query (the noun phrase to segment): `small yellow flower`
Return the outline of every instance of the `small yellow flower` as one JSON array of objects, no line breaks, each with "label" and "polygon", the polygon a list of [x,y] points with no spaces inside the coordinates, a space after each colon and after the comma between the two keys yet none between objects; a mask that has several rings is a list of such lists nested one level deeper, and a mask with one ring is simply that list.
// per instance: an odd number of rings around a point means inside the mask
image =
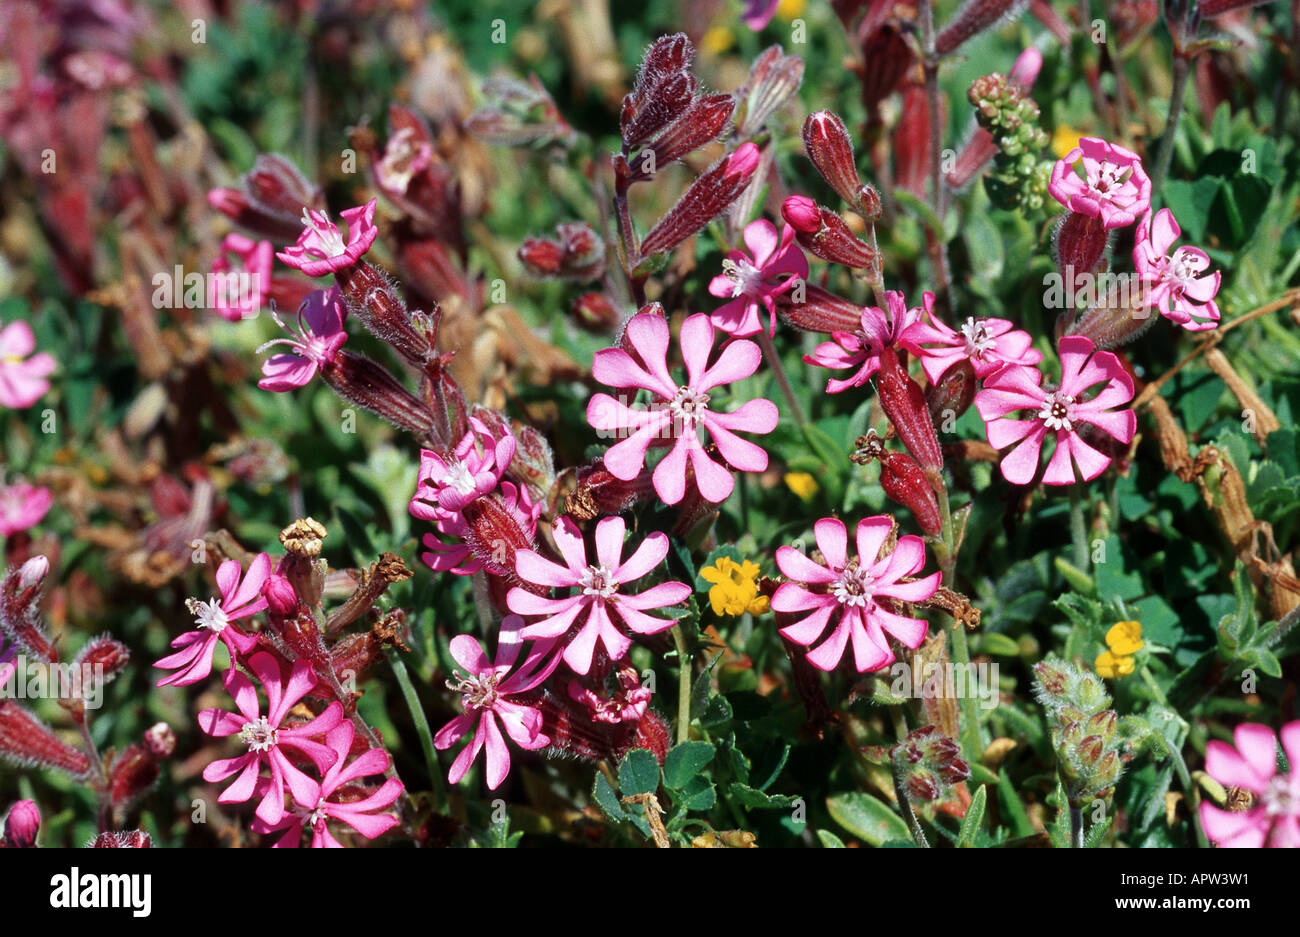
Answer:
[{"label": "small yellow flower", "polygon": [[806,0],[780,0],[776,12],[776,16],[782,20],[789,21],[801,15],[804,11],[806,7]]},{"label": "small yellow flower", "polygon": [[747,560],[739,564],[729,557],[721,555],[713,566],[707,566],[701,569],[701,574],[706,581],[714,584],[709,591],[709,598],[712,609],[718,615],[738,616],[747,612],[754,615],[764,614],[769,608],[767,596],[759,595],[756,580],[761,568],[755,563]]},{"label": "small yellow flower", "polygon": [[1109,651],[1100,654],[1095,660],[1095,670],[1098,675],[1104,678],[1113,679],[1131,674],[1134,669],[1134,660],[1133,656],[1116,655]]},{"label": "small yellow flower", "polygon": [[1062,159],[1077,146],[1080,136],[1079,132],[1067,125],[1061,124],[1056,127],[1051,138],[1051,148],[1058,159]]},{"label": "small yellow flower", "polygon": [[812,474],[805,472],[792,472],[785,475],[784,480],[789,489],[804,501],[811,499],[820,488]]},{"label": "small yellow flower", "polygon": [[729,28],[722,26],[716,26],[708,29],[700,40],[700,48],[708,54],[717,54],[723,52],[730,48],[734,42],[734,35]]},{"label": "small yellow flower", "polygon": [[1136,621],[1124,621],[1116,623],[1107,633],[1104,640],[1112,653],[1118,656],[1131,656],[1144,647],[1144,642],[1141,637],[1142,631],[1140,623]]}]

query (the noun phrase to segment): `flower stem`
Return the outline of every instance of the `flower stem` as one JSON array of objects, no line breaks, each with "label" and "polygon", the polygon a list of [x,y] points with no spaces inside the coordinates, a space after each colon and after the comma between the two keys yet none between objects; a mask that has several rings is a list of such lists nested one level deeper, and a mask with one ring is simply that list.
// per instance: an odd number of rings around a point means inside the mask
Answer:
[{"label": "flower stem", "polygon": [[793,388],[772,342],[770,335],[765,331],[760,331],[757,336],[760,345],[767,360],[770,368],[791,410],[791,414],[797,426],[804,432],[807,425],[806,417],[794,394]]},{"label": "flower stem", "polygon": [[446,804],[446,790],[428,721],[417,695],[404,662],[393,653],[389,661],[419,737],[431,783],[439,804]]},{"label": "flower stem", "polygon": [[1175,50],[1172,69],[1173,83],[1167,121],[1151,180],[1153,194],[1159,191],[1170,167],[1175,134],[1184,108],[1185,92],[1190,70],[1188,58],[1178,50]]},{"label": "flower stem", "polygon": [[[1187,798],[1198,846],[1209,849],[1209,843],[1201,823],[1199,807],[1199,790],[1191,778],[1188,768],[1179,748],[1173,745],[1167,745],[1176,774]],[[1162,705],[1168,707],[1167,698],[1144,663],[1139,672],[1144,683]]]},{"label": "flower stem", "polygon": [[[891,773],[897,801],[913,839],[919,847],[926,848],[930,846],[907,796],[906,790],[900,782],[897,771],[891,765]],[[906,740],[908,733],[906,721],[901,706],[890,706],[889,710],[896,736],[900,743]]]},{"label": "flower stem", "polygon": [[1084,848],[1084,832],[1083,815],[1082,810],[1072,804],[1069,808],[1069,814],[1071,830],[1071,848]]},{"label": "flower stem", "polygon": [[1074,564],[1077,568],[1086,573],[1089,568],[1090,555],[1087,537],[1087,526],[1082,495],[1079,490],[1078,484],[1070,486],[1070,527],[1074,553]]},{"label": "flower stem", "polygon": [[687,650],[685,638],[680,625],[674,624],[671,629],[679,661],[678,714],[677,718],[676,739],[678,744],[689,740],[690,732],[691,670],[691,659]]},{"label": "flower stem", "polygon": [[[942,585],[953,588],[956,559],[956,538],[946,484],[935,485],[940,512],[941,526],[941,543],[935,546],[943,576]],[[958,702],[961,713],[960,741],[965,759],[971,764],[978,762],[983,753],[983,744],[980,731],[978,707],[974,693],[967,692]],[[949,635],[952,660],[966,671],[971,661],[970,652],[965,627],[962,622],[954,617]]]}]

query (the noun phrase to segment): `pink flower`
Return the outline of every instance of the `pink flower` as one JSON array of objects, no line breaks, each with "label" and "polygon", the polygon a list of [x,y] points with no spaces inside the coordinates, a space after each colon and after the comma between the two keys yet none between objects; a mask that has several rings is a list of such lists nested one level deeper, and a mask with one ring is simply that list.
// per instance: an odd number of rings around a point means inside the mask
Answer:
[{"label": "pink flower", "polygon": [[602,697],[577,681],[570,681],[567,688],[570,698],[585,705],[593,721],[611,724],[639,721],[645,713],[653,694],[648,687],[642,686],[635,668],[629,665],[619,666],[616,676],[619,687],[609,698]]},{"label": "pink flower", "polygon": [[518,669],[510,673],[521,649],[523,620],[511,614],[501,622],[495,661],[490,662],[478,641],[468,635],[458,635],[449,642],[449,650],[466,675],[447,681],[448,687],[462,694],[463,712],[441,728],[433,739],[437,750],[445,750],[470,731],[474,731],[473,741],[464,747],[454,760],[448,775],[449,783],[456,784],[463,778],[480,751],[486,748],[487,783],[490,789],[498,788],[510,771],[510,756],[501,729],[520,747],[526,750],[537,750],[548,746],[551,740],[541,732],[542,714],[536,707],[509,698],[531,692],[551,675],[559,661],[558,654],[543,662],[554,642],[542,642],[534,645]]},{"label": "pink flower", "polygon": [[[1003,457],[1000,466],[1005,479],[1020,486],[1031,482],[1037,471],[1043,442],[1050,432],[1056,441],[1055,449],[1042,478],[1049,485],[1075,484],[1075,466],[1085,482],[1100,476],[1112,460],[1085,442],[1078,430],[1078,424],[1087,424],[1125,444],[1131,442],[1137,425],[1133,409],[1114,410],[1134,399],[1134,384],[1114,353],[1096,350],[1092,342],[1083,336],[1065,336],[1059,343],[1062,377],[1060,386],[1051,390],[1041,386],[1042,375],[1036,368],[1008,364],[986,379],[974,402],[985,423],[988,441],[996,450],[1019,444]],[[1034,411],[1031,419],[1000,419],[1017,410]],[[1090,387],[1104,382],[1105,386],[1090,399],[1083,396]]]},{"label": "pink flower", "polygon": [[423,520],[436,520],[447,514],[458,515],[470,503],[496,489],[514,456],[517,446],[515,438],[507,431],[497,438],[483,422],[475,417],[469,417],[470,429],[448,457],[431,450],[422,450],[417,489],[408,507],[413,515]]},{"label": "pink flower", "polygon": [[752,30],[756,32],[760,31],[766,27],[775,15],[779,5],[779,0],[744,0],[744,9],[741,15],[742,21]]},{"label": "pink flower", "polygon": [[[214,260],[212,270],[214,276],[207,303],[229,322],[257,316],[271,284],[273,247],[270,241],[256,242],[238,233],[230,233],[223,239],[218,257]],[[238,258],[242,269],[233,268],[228,257],[231,253]],[[218,276],[224,282],[218,283]]]},{"label": "pink flower", "polygon": [[405,195],[414,176],[428,168],[432,163],[433,154],[432,147],[428,141],[417,137],[415,128],[406,125],[391,135],[387,143],[383,156],[375,166],[376,181],[386,191],[400,195]]},{"label": "pink flower", "polygon": [[[1049,184],[1050,194],[1073,212],[1087,216],[1100,217],[1105,228],[1110,229],[1132,224],[1148,210],[1152,187],[1137,154],[1099,138],[1084,137],[1079,140],[1078,145],[1053,167]],[[1082,161],[1083,177],[1076,172],[1075,164]]]},{"label": "pink flower", "polygon": [[27,530],[40,522],[52,505],[54,500],[52,491],[46,487],[20,482],[0,487],[0,539]]},{"label": "pink flower", "polygon": [[1201,803],[1201,821],[1208,838],[1220,847],[1241,848],[1300,848],[1300,721],[1293,721],[1280,730],[1281,743],[1290,765],[1290,774],[1278,774],[1277,739],[1272,730],[1261,724],[1241,724],[1234,731],[1235,748],[1217,740],[1208,741],[1206,749],[1206,772],[1222,785],[1241,789],[1254,795],[1254,803],[1246,810],[1226,811],[1206,802]]},{"label": "pink flower", "polygon": [[625,630],[648,636],[670,628],[676,619],[663,619],[645,614],[645,610],[662,608],[683,602],[692,591],[684,582],[664,582],[636,595],[623,594],[623,588],[647,575],[661,564],[669,551],[668,537],[662,532],[651,532],[625,563],[621,560],[626,525],[620,516],[604,517],[595,529],[597,563],[589,563],[582,534],[570,518],[559,517],[552,535],[566,565],[558,565],[529,550],[520,551],[516,557],[516,571],[523,581],[549,587],[579,589],[578,593],[567,598],[549,599],[517,586],[509,591],[506,604],[517,614],[548,616],[524,628],[524,638],[562,639],[580,619],[577,633],[568,640],[563,654],[565,662],[576,674],[588,673],[598,639],[613,662],[625,657],[631,644]]},{"label": "pink flower", "polygon": [[313,290],[299,307],[296,331],[286,326],[275,311],[271,309],[271,316],[282,329],[298,337],[275,339],[257,348],[258,353],[274,345],[288,345],[293,351],[273,355],[262,364],[263,378],[257,383],[261,389],[276,392],[284,392],[304,386],[312,379],[320,367],[332,361],[348,337],[342,326],[347,313],[338,287],[331,287],[327,290]]},{"label": "pink flower", "polygon": [[[422,541],[428,551],[420,557],[433,571],[448,571],[458,575],[472,575],[482,569],[484,563],[465,542],[443,542],[431,533],[426,533]],[[532,503],[525,486],[519,486],[509,481],[502,481],[498,490],[502,504],[522,529],[531,537],[535,535],[538,518],[543,505]],[[437,530],[443,534],[463,539],[470,534],[469,525],[460,513],[436,512]],[[412,506],[411,513],[420,516]]]},{"label": "pink flower", "polygon": [[721,385],[747,378],[757,370],[762,355],[756,343],[743,339],[733,340],[723,349],[714,365],[708,366],[715,331],[706,314],[688,316],[681,328],[680,345],[688,376],[687,384],[677,385],[666,368],[670,336],[666,319],[651,313],[641,313],[629,320],[624,340],[638,355],[638,359],[619,347],[603,349],[594,356],[593,373],[596,379],[612,387],[649,389],[656,398],[649,409],[634,409],[604,393],[595,394],[588,403],[587,420],[598,431],[631,435],[611,447],[604,455],[604,466],[623,482],[636,478],[644,466],[650,445],[660,439],[675,439],[669,452],[655,467],[652,478],[655,490],[666,504],[677,504],[685,495],[688,458],[701,496],[718,504],[730,495],[735,485],[731,473],[707,454],[698,434],[701,428],[708,430],[726,464],[743,471],[764,471],[769,463],[767,453],[758,446],[737,436],[735,432],[769,433],[778,425],[778,409],[769,399],[754,399],[729,414],[709,410],[710,391]]},{"label": "pink flower", "polygon": [[32,354],[35,349],[35,336],[27,322],[16,321],[0,329],[0,406],[18,409],[28,408],[49,390],[51,384],[46,379],[56,368],[55,358],[44,352]]},{"label": "pink flower", "polygon": [[[808,261],[794,241],[794,230],[787,224],[778,240],[775,226],[764,218],[747,224],[743,237],[750,254],[737,250],[731,252],[723,262],[724,274],[712,278],[708,291],[715,297],[731,297],[730,301],[713,312],[710,317],[714,326],[735,337],[748,337],[761,331],[760,305],[767,310],[769,318],[769,334],[775,334],[776,321],[775,298],[809,275]],[[777,279],[784,274],[791,274],[782,280]]]},{"label": "pink flower", "polygon": [[[940,586],[941,572],[910,582],[900,582],[903,577],[915,576],[926,562],[923,541],[915,535],[902,536],[891,554],[880,556],[880,551],[893,527],[893,520],[884,514],[860,520],[856,535],[858,556],[852,564],[846,559],[847,529],[837,518],[823,518],[813,526],[817,545],[828,565],[820,566],[794,547],[780,547],[775,556],[782,573],[792,581],[781,584],[771,598],[771,608],[780,613],[812,612],[801,620],[780,630],[787,639],[807,647],[821,639],[833,615],[839,617],[830,636],[808,653],[808,661],[822,670],[831,671],[839,664],[851,638],[857,672],[877,671],[895,660],[885,635],[889,634],[908,648],[920,647],[928,631],[927,621],[900,616],[878,601],[882,598],[915,603],[930,598]],[[805,585],[825,587],[818,591],[808,590]]]},{"label": "pink flower", "polygon": [[[312,830],[311,848],[342,848],[342,844],[329,832],[328,820],[336,820],[351,827],[367,839],[374,839],[400,823],[396,815],[375,813],[392,805],[405,788],[397,778],[389,778],[377,789],[369,791],[355,783],[361,778],[383,774],[390,766],[390,757],[383,748],[370,748],[346,765],[354,739],[353,723],[344,720],[326,734],[325,745],[336,755],[336,760],[321,779],[319,798],[314,807],[297,804],[275,826],[255,819],[252,829],[261,834],[284,832],[274,844],[274,848],[295,848],[300,845],[304,829]],[[270,784],[265,778],[260,784]]]},{"label": "pink flower", "polygon": [[[836,331],[832,333],[832,341],[819,344],[813,352],[804,356],[805,363],[832,369],[858,368],[853,375],[845,379],[832,378],[828,380],[826,391],[833,394],[855,387],[863,386],[881,368],[880,355],[884,348],[898,343],[910,326],[919,320],[922,311],[918,306],[908,310],[902,293],[898,291],[885,291],[887,311],[874,307],[865,307],[861,314],[861,327],[857,332]],[[926,311],[931,309],[934,298],[932,293],[926,292],[923,297]]]},{"label": "pink flower", "polygon": [[263,588],[271,573],[270,556],[261,552],[251,563],[241,582],[239,561],[232,559],[224,561],[218,569],[216,579],[222,599],[212,598],[205,604],[193,598],[187,599],[186,606],[195,617],[197,629],[180,635],[170,643],[176,652],[157,661],[153,666],[160,669],[177,671],[159,679],[156,686],[188,686],[207,678],[211,671],[213,656],[218,640],[226,644],[233,660],[238,656],[247,654],[257,645],[257,639],[234,626],[233,622],[253,615],[267,608]]},{"label": "pink flower", "polygon": [[1149,211],[1139,224],[1133,254],[1133,262],[1146,290],[1146,307],[1156,307],[1164,317],[1190,331],[1213,329],[1220,318],[1220,312],[1214,298],[1220,287],[1221,271],[1201,275],[1211,264],[1208,255],[1199,248],[1185,246],[1170,252],[1172,245],[1181,236],[1181,230],[1169,209],[1165,208],[1152,215]]},{"label": "pink flower", "polygon": [[378,232],[373,222],[377,199],[373,199],[365,205],[346,210],[341,213],[348,226],[348,239],[345,243],[338,229],[324,212],[304,207],[303,218],[304,229],[295,245],[276,255],[281,261],[311,277],[320,277],[356,264],[374,242]]},{"label": "pink flower", "polygon": [[935,384],[948,369],[963,359],[968,360],[978,378],[986,378],[1004,364],[1037,365],[1042,359],[1042,353],[1031,348],[1032,336],[1023,330],[1016,330],[1007,319],[967,317],[958,331],[951,329],[933,314],[931,296],[928,292],[924,318],[909,326],[902,338],[902,344],[921,359],[922,366],[931,384]]},{"label": "pink flower", "polygon": [[249,748],[244,755],[215,761],[204,768],[203,779],[215,783],[237,774],[237,779],[218,796],[219,803],[242,803],[254,796],[263,764],[270,768],[270,784],[266,786],[255,816],[267,824],[277,825],[285,815],[284,798],[286,787],[299,805],[316,809],[321,799],[321,785],[295,766],[283,749],[290,749],[310,760],[323,775],[338,759],[338,753],[315,739],[336,728],[344,719],[342,706],[336,701],[305,724],[284,726],[286,715],[317,683],[311,663],[304,659],[294,662],[287,681],[277,660],[265,651],[250,655],[246,665],[256,675],[267,695],[268,713],[262,716],[257,692],[249,678],[232,667],[226,674],[223,682],[234,699],[238,714],[218,709],[205,709],[199,713],[198,723],[204,733],[219,738],[235,736]]}]

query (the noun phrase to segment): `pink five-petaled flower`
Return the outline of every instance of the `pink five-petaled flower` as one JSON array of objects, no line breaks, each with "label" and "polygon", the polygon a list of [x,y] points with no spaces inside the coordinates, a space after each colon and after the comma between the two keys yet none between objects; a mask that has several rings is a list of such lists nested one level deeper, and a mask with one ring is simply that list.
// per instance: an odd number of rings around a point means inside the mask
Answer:
[{"label": "pink five-petaled flower", "polygon": [[959,330],[953,330],[935,316],[928,292],[924,317],[908,327],[901,340],[903,345],[919,357],[928,379],[933,385],[951,367],[963,359],[969,361],[977,377],[986,378],[1004,364],[1035,365],[1041,361],[1042,353],[1030,347],[1033,337],[1026,331],[1014,329],[1013,323],[1006,319],[967,317]]},{"label": "pink five-petaled flower", "polygon": [[550,744],[550,738],[541,732],[542,716],[537,707],[508,698],[530,692],[548,678],[558,664],[558,654],[545,661],[554,644],[548,641],[535,644],[518,669],[510,673],[522,647],[523,619],[509,614],[501,623],[495,660],[490,662],[477,639],[464,634],[451,638],[448,649],[467,674],[447,681],[448,687],[462,694],[463,712],[441,728],[434,738],[435,748],[445,750],[473,729],[473,741],[464,747],[453,762],[448,775],[449,782],[455,784],[463,778],[480,750],[486,748],[487,783],[493,791],[506,779],[510,766],[509,751],[501,732],[502,727],[514,742],[526,750],[538,750]]},{"label": "pink five-petaled flower", "polygon": [[223,681],[234,700],[238,713],[217,709],[201,710],[198,720],[202,732],[218,738],[237,736],[249,749],[242,755],[212,762],[202,771],[204,780],[215,783],[237,774],[236,780],[218,796],[219,803],[243,803],[255,795],[263,763],[270,768],[270,781],[254,814],[266,824],[277,825],[285,816],[284,797],[286,787],[298,804],[315,810],[321,798],[321,785],[293,764],[283,749],[292,749],[309,759],[322,775],[338,760],[337,752],[315,739],[336,728],[344,720],[342,705],[334,700],[322,713],[304,724],[283,726],[287,714],[317,683],[311,663],[303,658],[294,663],[286,682],[280,663],[266,651],[250,654],[246,665],[256,675],[267,695],[267,715],[262,714],[256,689],[248,677],[231,667]]},{"label": "pink five-petaled flower", "polygon": [[579,675],[588,673],[598,639],[613,662],[625,657],[632,643],[623,630],[649,635],[668,629],[675,621],[645,614],[645,610],[660,609],[684,601],[693,590],[683,582],[665,582],[635,595],[621,591],[659,566],[669,551],[668,537],[662,532],[651,532],[626,562],[621,561],[626,523],[619,516],[604,517],[595,528],[597,563],[589,563],[581,532],[568,516],[559,517],[552,534],[566,565],[556,564],[531,551],[520,551],[516,557],[516,572],[526,582],[557,588],[575,588],[581,591],[563,599],[549,599],[517,586],[506,597],[510,609],[519,614],[548,616],[526,627],[522,636],[531,639],[562,639],[579,620],[578,632],[567,641],[563,654],[566,664]]},{"label": "pink five-petaled flower", "polygon": [[1290,774],[1279,774],[1277,768],[1277,740],[1272,730],[1261,724],[1241,724],[1233,731],[1236,748],[1217,740],[1208,741],[1206,749],[1206,773],[1219,783],[1254,795],[1254,802],[1244,809],[1228,812],[1204,801],[1201,805],[1201,820],[1207,836],[1220,847],[1241,848],[1300,848],[1300,721],[1294,721],[1281,728],[1281,744],[1289,762]]},{"label": "pink five-petaled flower", "polygon": [[[232,232],[223,239],[219,254],[213,263],[208,305],[229,322],[256,316],[270,287],[272,273],[273,247],[270,241],[255,241],[238,233]],[[239,259],[242,270],[234,269],[229,259],[232,254]]]},{"label": "pink five-petaled flower", "polygon": [[[1043,442],[1050,433],[1057,444],[1042,478],[1045,485],[1074,485],[1076,464],[1084,482],[1098,477],[1112,460],[1085,442],[1078,431],[1078,424],[1088,424],[1126,445],[1133,439],[1137,419],[1132,409],[1114,410],[1132,400],[1135,391],[1132,379],[1113,352],[1096,351],[1092,341],[1082,336],[1065,336],[1059,343],[1062,377],[1060,386],[1050,391],[1041,385],[1043,376],[1036,368],[1008,364],[986,379],[974,402],[985,423],[988,441],[997,450],[1018,443],[999,463],[1004,477],[1015,485],[1029,484],[1037,472]],[[1018,410],[1033,411],[1031,419],[1001,419]],[[1084,392],[1103,381],[1105,385],[1094,397],[1084,399]]]},{"label": "pink five-petaled flower", "polygon": [[0,539],[36,526],[49,510],[54,500],[52,491],[45,487],[19,482],[5,486],[0,486]]},{"label": "pink five-petaled flower", "polygon": [[283,832],[273,845],[274,849],[299,847],[304,829],[311,829],[311,848],[342,848],[342,844],[329,832],[328,820],[336,820],[351,827],[367,839],[373,839],[400,823],[396,816],[377,812],[390,806],[400,797],[404,787],[400,780],[389,778],[375,790],[367,791],[356,783],[359,779],[384,773],[389,767],[390,757],[383,748],[370,748],[346,764],[354,738],[354,729],[351,722],[344,720],[326,734],[325,744],[338,758],[321,779],[319,798],[315,806],[296,805],[274,826],[255,820],[252,826],[254,831],[263,834]]},{"label": "pink five-petaled flower", "polygon": [[[926,561],[923,541],[915,535],[902,536],[891,554],[881,557],[880,552],[894,525],[886,514],[860,520],[856,533],[858,556],[851,564],[846,557],[847,529],[837,518],[823,518],[814,525],[815,541],[827,564],[822,567],[794,547],[780,547],[776,554],[777,565],[791,581],[781,584],[771,598],[771,608],[780,613],[812,612],[801,620],[780,630],[792,642],[808,647],[820,639],[833,615],[839,615],[832,634],[807,654],[810,663],[828,672],[840,663],[850,639],[857,672],[877,671],[895,660],[885,633],[912,649],[921,646],[928,629],[927,621],[901,616],[879,604],[880,598],[916,603],[932,596],[940,585],[941,572],[908,583],[899,580],[918,573]],[[810,591],[804,584],[824,587],[824,591]]]},{"label": "pink five-petaled flower", "polygon": [[288,328],[273,309],[270,314],[281,328],[298,337],[274,339],[260,346],[258,352],[277,345],[288,345],[293,351],[274,354],[262,364],[263,377],[257,383],[261,389],[276,392],[284,392],[307,385],[321,366],[333,360],[347,338],[343,325],[346,312],[341,293],[336,286],[325,290],[314,290],[304,299],[298,310],[297,330]]},{"label": "pink five-petaled flower", "polygon": [[34,334],[27,322],[15,321],[0,329],[0,406],[17,409],[28,408],[49,390],[51,384],[46,379],[56,368],[55,358],[45,352],[32,354],[36,345]]},{"label": "pink five-petaled flower", "polygon": [[1155,306],[1164,317],[1190,331],[1214,329],[1221,316],[1214,299],[1220,287],[1221,273],[1204,274],[1210,263],[1208,255],[1199,248],[1184,246],[1170,252],[1172,245],[1181,235],[1181,230],[1169,209],[1163,208],[1152,216],[1149,211],[1139,224],[1133,254],[1134,265],[1146,291],[1145,299],[1147,307]]},{"label": "pink five-petaled flower", "polygon": [[[805,363],[832,369],[858,368],[849,378],[832,378],[828,380],[826,391],[834,395],[850,388],[863,386],[881,367],[880,355],[884,348],[898,343],[910,327],[920,319],[921,309],[916,307],[908,310],[902,293],[898,291],[885,291],[886,311],[876,307],[865,307],[861,314],[861,328],[855,332],[836,331],[832,333],[832,341],[819,344],[812,353],[804,356]],[[934,295],[927,291],[922,298],[927,311],[933,307]]]},{"label": "pink five-petaled flower", "polygon": [[808,261],[794,240],[794,229],[787,224],[778,238],[774,224],[764,219],[757,219],[746,226],[743,237],[750,254],[737,250],[731,252],[723,262],[724,273],[713,278],[709,285],[709,292],[715,297],[732,299],[710,314],[713,325],[735,337],[746,337],[759,333],[763,328],[759,308],[765,308],[769,317],[769,334],[774,334],[776,325],[775,298],[809,276]]},{"label": "pink five-petaled flower", "polygon": [[639,360],[618,346],[596,352],[592,375],[604,384],[620,388],[645,388],[658,398],[646,409],[634,409],[602,392],[592,396],[586,413],[589,424],[598,431],[631,435],[611,447],[604,455],[604,465],[613,476],[626,482],[636,478],[644,466],[649,446],[657,440],[676,439],[667,455],[655,467],[652,478],[655,490],[666,504],[678,504],[685,495],[688,459],[700,494],[709,502],[720,503],[730,495],[735,485],[731,473],[708,455],[699,437],[701,427],[710,433],[724,462],[741,471],[762,472],[768,467],[768,455],[762,448],[735,435],[735,431],[767,434],[777,426],[779,415],[776,405],[760,397],[727,414],[709,410],[710,389],[749,377],[757,370],[762,355],[756,344],[743,338],[729,342],[711,367],[707,364],[714,343],[714,328],[706,314],[694,314],[683,322],[679,341],[688,376],[687,384],[677,385],[666,368],[670,329],[665,319],[649,312],[633,316],[626,328],[624,343],[635,351]]},{"label": "pink five-petaled flower", "polygon": [[179,650],[153,664],[155,668],[176,671],[157,680],[157,686],[188,686],[207,678],[211,671],[214,652],[218,639],[226,644],[232,657],[249,653],[257,644],[257,639],[234,626],[232,622],[254,615],[268,606],[262,590],[271,574],[270,556],[261,552],[250,564],[247,574],[240,578],[241,566],[235,559],[225,560],[217,570],[216,580],[222,598],[211,598],[206,604],[192,597],[185,603],[195,618],[198,629],[179,635],[170,645]]},{"label": "pink five-petaled flower", "polygon": [[[1136,153],[1098,138],[1084,136],[1071,151],[1053,167],[1049,183],[1049,191],[1053,197],[1072,211],[1085,216],[1099,217],[1107,230],[1132,224],[1150,209],[1151,184]],[[1076,171],[1075,164],[1082,162],[1083,177]]]},{"label": "pink five-petaled flower", "polygon": [[365,205],[345,210],[340,214],[348,224],[348,238],[346,243],[338,229],[325,212],[304,207],[303,220],[304,228],[296,244],[275,255],[284,263],[311,277],[319,277],[356,264],[373,243],[378,232],[373,220],[378,199],[373,199]]}]

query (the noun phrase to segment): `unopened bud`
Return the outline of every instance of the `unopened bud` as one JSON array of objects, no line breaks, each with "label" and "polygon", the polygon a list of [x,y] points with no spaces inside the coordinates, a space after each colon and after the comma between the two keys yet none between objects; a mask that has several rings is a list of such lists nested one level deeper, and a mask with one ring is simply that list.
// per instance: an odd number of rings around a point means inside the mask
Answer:
[{"label": "unopened bud", "polygon": [[144,732],[143,737],[143,744],[150,753],[159,758],[169,757],[173,754],[177,741],[176,734],[166,722],[158,722]]},{"label": "unopened bud", "polygon": [[938,535],[942,526],[939,508],[935,494],[919,466],[907,455],[895,452],[883,452],[881,456],[881,470],[880,483],[882,488],[891,499],[907,507],[913,514],[920,528],[927,534]]},{"label": "unopened bud", "polygon": [[4,845],[8,848],[34,848],[41,821],[40,810],[33,800],[20,800],[11,807],[4,829]]},{"label": "unopened bud", "polygon": [[284,575],[273,574],[267,579],[264,589],[264,595],[267,601],[269,611],[274,615],[284,617],[295,613],[298,606],[298,596],[291,582]]},{"label": "unopened bud", "polygon": [[920,386],[906,372],[892,347],[886,347],[881,354],[881,367],[877,381],[878,393],[882,408],[894,426],[898,437],[934,487],[943,483],[941,475],[943,460],[935,429]]}]

